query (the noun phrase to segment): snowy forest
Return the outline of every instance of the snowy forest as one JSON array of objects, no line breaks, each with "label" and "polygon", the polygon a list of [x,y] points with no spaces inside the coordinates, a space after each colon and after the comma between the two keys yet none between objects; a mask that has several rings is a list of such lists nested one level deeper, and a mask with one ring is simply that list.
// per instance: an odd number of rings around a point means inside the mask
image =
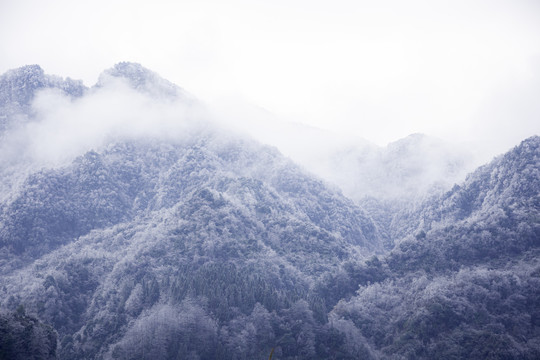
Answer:
[{"label": "snowy forest", "polygon": [[103,72],[95,86],[87,87],[80,81],[47,74],[35,64],[8,71],[0,79],[0,359],[269,359],[353,359],[540,359],[540,136],[530,137],[478,168],[468,152],[418,133],[384,147],[362,144],[340,148],[311,145],[322,149],[308,161],[272,143],[265,143],[260,133],[231,129],[194,96],[137,63],[120,63]]}]

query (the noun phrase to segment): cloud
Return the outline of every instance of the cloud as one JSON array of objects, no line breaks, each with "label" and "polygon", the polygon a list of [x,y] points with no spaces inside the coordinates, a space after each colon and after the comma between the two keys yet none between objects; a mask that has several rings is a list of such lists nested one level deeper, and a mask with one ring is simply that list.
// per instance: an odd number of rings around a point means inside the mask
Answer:
[{"label": "cloud", "polygon": [[[47,89],[39,92],[32,103],[33,119],[11,132],[0,146],[0,159],[4,174],[10,166],[54,167],[69,163],[74,158],[90,150],[98,151],[112,142],[137,139],[150,139],[179,142],[193,138],[200,132],[217,132],[224,141],[230,136],[253,138],[264,144],[270,144],[311,172],[337,185],[349,196],[357,199],[367,195],[395,198],[404,194],[415,195],[437,186],[444,188],[464,178],[465,172],[480,164],[477,158],[472,158],[470,149],[440,140],[424,137],[410,137],[399,144],[399,151],[395,151],[397,143],[386,148],[375,145],[353,134],[344,135],[297,123],[284,121],[272,113],[241,100],[228,98],[221,102],[204,105],[186,94],[177,98],[166,95],[159,86],[164,80],[152,73],[152,81],[137,90],[125,78],[114,76],[102,77],[99,85],[92,88],[82,97],[73,99],[54,89]],[[512,130],[515,141],[507,146],[516,145],[537,124],[533,121],[540,113],[540,108],[532,106],[535,94],[540,94],[538,83],[533,79],[496,94],[491,102],[486,102],[482,117],[485,122],[474,131],[478,136],[475,143],[485,156],[479,158],[487,163],[496,151],[502,152]],[[515,129],[511,128],[516,118],[522,122]],[[494,126],[490,125],[489,119],[494,119]]]},{"label": "cloud", "polygon": [[466,1],[438,2],[419,0],[406,2],[391,0],[380,2],[342,0],[330,3],[321,1],[275,1],[266,3],[235,0],[226,3],[213,0],[172,2],[164,0],[150,3],[141,1],[101,1],[83,4],[62,0],[8,0],[0,2],[0,72],[29,63],[39,63],[49,72],[63,74],[92,83],[104,67],[121,60],[141,62],[204,99],[238,94],[282,117],[342,133],[354,133],[382,145],[417,131],[444,137],[449,131],[459,135],[471,135],[470,124],[478,120],[474,116],[477,106],[496,88],[508,85],[503,80],[528,72],[530,57],[537,52],[540,38],[538,1]]},{"label": "cloud", "polygon": [[103,87],[90,89],[84,97],[72,99],[56,89],[48,89],[38,92],[32,104],[33,120],[26,123],[13,130],[9,135],[9,140],[3,144],[3,153],[8,155],[2,159],[14,163],[13,154],[18,153],[15,159],[46,166],[54,166],[71,161],[75,157],[92,149],[96,150],[113,141],[142,138],[176,139],[180,141],[207,124],[209,120],[204,114],[202,108],[187,102],[158,99],[134,90],[122,79],[112,79]]}]

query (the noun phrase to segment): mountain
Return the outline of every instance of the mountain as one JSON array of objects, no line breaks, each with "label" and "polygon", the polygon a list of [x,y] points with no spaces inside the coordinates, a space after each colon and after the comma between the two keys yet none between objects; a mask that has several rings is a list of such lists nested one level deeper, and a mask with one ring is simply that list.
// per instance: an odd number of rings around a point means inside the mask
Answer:
[{"label": "mountain", "polygon": [[[191,297],[204,297],[217,321],[231,320],[230,307],[237,307],[241,314],[248,314],[258,302],[267,311],[284,309],[303,299],[321,307],[310,295],[310,284],[341,262],[382,250],[376,227],[366,214],[349,200],[325,187],[323,183],[308,176],[273,150],[244,142],[221,143],[222,139],[208,138],[185,144],[145,143],[113,145],[102,153],[90,152],[77,159],[69,167],[44,171],[31,176],[11,203],[5,205],[2,217],[3,272],[8,286],[5,305],[21,302],[55,327],[62,336],[72,336],[96,322],[102,326],[104,312],[115,319],[123,330],[115,335],[130,331],[130,319],[165,304],[178,306]],[[116,339],[109,333],[96,334],[89,332],[76,345],[98,342],[91,348],[101,354],[106,348],[105,338]],[[138,297],[139,306],[119,315],[117,306],[131,297]],[[20,276],[30,276],[20,286],[16,285]],[[89,357],[83,352],[72,356]]]},{"label": "mountain", "polygon": [[318,150],[311,151],[304,155],[313,154],[312,160],[299,158],[300,163],[307,164],[307,168],[316,174],[339,186],[346,195],[358,201],[363,201],[367,198],[373,198],[390,203],[400,200],[419,202],[432,193],[446,191],[454,184],[463,180],[468,172],[474,169],[475,164],[474,157],[471,152],[439,139],[421,134],[413,134],[391,143],[384,147],[379,147],[361,140],[334,141],[335,145],[330,148],[326,148],[326,141],[319,139]]},{"label": "mountain", "polygon": [[392,206],[391,214],[399,210],[396,203],[401,206],[412,203],[420,203],[428,197],[446,192],[455,184],[463,181],[466,175],[482,164],[480,153],[470,145],[457,143],[422,134],[412,134],[381,147],[353,133],[341,134],[300,123],[284,120],[264,109],[233,99],[212,103],[210,108],[213,115],[229,128],[234,128],[261,142],[275,146],[285,155],[312,173],[340,188],[344,195],[358,202],[368,204],[376,199],[380,206]]},{"label": "mountain", "polygon": [[150,96],[155,99],[159,99],[180,100],[186,102],[195,100],[194,98],[178,86],[161,77],[157,73],[145,68],[139,64],[130,62],[121,62],[100,74],[98,81],[95,87],[100,88],[105,87],[115,80],[121,80],[126,82],[128,86],[135,90]]},{"label": "mountain", "polygon": [[[350,156],[340,157],[341,142],[320,147],[322,168],[336,169],[338,181],[350,170],[352,187],[342,193],[345,184],[321,179],[278,151],[208,116],[199,102],[179,87],[138,64],[121,63],[104,72],[96,85],[76,96],[63,90],[63,80],[34,87],[24,107],[15,107],[10,126],[5,128],[0,165],[0,296],[0,330],[4,335],[0,355],[69,359],[266,359],[272,351],[275,359],[538,358],[540,353],[540,293],[538,251],[540,235],[540,138],[534,137],[471,173],[455,187],[448,184],[468,166],[463,154],[424,135],[414,135],[383,148],[359,143],[351,146]],[[46,110],[35,103],[39,89],[53,92]],[[313,129],[311,135],[324,142],[325,135]],[[36,78],[61,79],[42,74]],[[26,73],[23,67],[9,74]],[[8,85],[1,93],[13,92]]]},{"label": "mountain", "polygon": [[440,139],[422,134],[413,134],[382,147],[359,140],[332,137],[319,131],[317,140],[301,154],[291,152],[291,157],[303,165],[310,171],[340,188],[346,196],[352,199],[369,213],[378,224],[382,235],[386,239],[385,247],[388,251],[395,245],[395,241],[403,236],[409,220],[414,223],[416,219],[410,219],[409,214],[413,213],[418,216],[417,212],[430,198],[439,198],[455,184],[464,180],[467,173],[472,170],[477,162],[471,151]]},{"label": "mountain", "polygon": [[382,261],[387,275],[383,281],[361,286],[356,295],[348,300],[342,300],[332,311],[328,318],[347,324],[358,341],[366,343],[383,358],[401,356],[407,358],[507,358],[536,359],[540,354],[540,276],[539,250],[540,244],[540,137],[536,136],[522,142],[519,146],[469,175],[464,183],[456,186],[439,199],[427,202],[420,211],[403,221],[406,235]]},{"label": "mountain", "polygon": [[58,76],[46,75],[43,69],[38,65],[29,65],[9,71],[0,76],[0,135],[15,122],[22,122],[21,118],[32,117],[31,105],[36,95],[40,90],[49,89],[55,89],[71,97],[81,97],[87,89],[81,81],[73,80],[69,78],[64,79]]},{"label": "mountain", "polygon": [[[336,190],[303,170],[272,148],[209,125],[190,130],[189,136],[170,138],[146,136],[129,139],[118,137],[57,166],[36,168],[5,196],[0,208],[0,256],[2,307],[12,310],[20,304],[58,331],[61,358],[139,358],[149,354],[159,357],[198,356],[205,358],[234,358],[239,351],[242,357],[267,356],[278,338],[284,344],[275,351],[285,357],[310,356],[327,351],[315,347],[330,332],[324,321],[329,305],[313,289],[323,275],[335,271],[342,262],[354,262],[383,251],[382,238],[376,225],[364,211]],[[147,83],[164,84],[151,73],[137,67],[120,65],[109,72],[124,78],[152,100],[156,94],[146,92]],[[114,88],[114,83],[103,82],[92,90],[93,94]],[[296,318],[308,321],[300,327],[295,325]],[[153,328],[149,334],[140,329]]]},{"label": "mountain", "polygon": [[[525,140],[517,147],[488,164],[481,167],[467,177],[464,183],[454,186],[452,190],[440,197],[428,201],[414,213],[402,219],[400,227],[404,234],[410,234],[396,247],[395,256],[406,257],[405,252],[398,250],[407,248],[410,244],[435,266],[457,268],[461,266],[513,256],[540,245],[539,211],[540,207],[540,174],[539,169],[540,137],[536,136]],[[397,263],[403,263],[405,258],[401,258]],[[409,269],[412,264],[406,264]]]},{"label": "mountain", "polygon": [[102,153],[91,151],[78,158],[69,166],[57,169],[42,170],[29,176],[19,191],[3,209],[2,245],[12,252],[39,256],[57,245],[61,245],[94,229],[129,221],[149,213],[172,207],[188,195],[209,189],[206,193],[210,199],[212,191],[228,194],[244,207],[248,207],[250,214],[263,218],[275,214],[289,221],[295,217],[301,222],[306,221],[313,222],[331,236],[371,250],[380,250],[380,241],[376,228],[364,212],[347,199],[306,174],[273,150],[238,140],[222,141],[213,133],[184,144],[146,142],[112,144]]}]

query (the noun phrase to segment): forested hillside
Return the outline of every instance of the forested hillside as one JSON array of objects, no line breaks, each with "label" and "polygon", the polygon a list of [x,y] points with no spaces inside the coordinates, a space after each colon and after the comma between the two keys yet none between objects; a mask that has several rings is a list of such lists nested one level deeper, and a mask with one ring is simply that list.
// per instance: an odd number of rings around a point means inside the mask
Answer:
[{"label": "forested hillside", "polygon": [[76,81],[69,78],[63,79],[57,76],[46,75],[39,65],[28,65],[20,68],[9,71],[0,76],[0,136],[7,129],[14,125],[20,125],[33,115],[32,108],[32,102],[37,92],[44,89],[54,89],[70,96],[75,97],[81,97],[87,89],[80,81]]},{"label": "forested hillside", "polygon": [[[534,359],[540,357],[540,266],[538,254],[540,239],[540,138],[533,137],[474,172],[448,192],[426,190],[411,201],[383,196],[351,200],[327,180],[320,179],[282,155],[279,150],[202,119],[201,104],[182,89],[137,64],[121,63],[103,73],[95,87],[75,93],[65,90],[65,81],[45,75],[39,67],[27,67],[9,72],[1,80],[6,122],[4,137],[11,140],[1,149],[11,149],[0,170],[4,184],[0,200],[0,295],[2,343],[0,358],[32,353],[38,359],[266,359],[274,348],[274,359],[381,359],[513,358]],[[114,93],[122,94],[114,99],[143,112],[116,106],[108,119],[120,118],[136,130],[101,125],[98,138],[52,160],[28,150],[48,143],[32,137],[37,123],[45,130],[56,116],[69,116],[65,124],[91,118],[87,113]],[[42,114],[33,102],[42,87],[66,91],[68,111]],[[398,167],[402,158],[412,158],[399,149],[382,164],[377,176],[391,168],[408,187],[418,178],[418,170]],[[424,138],[415,136],[400,144],[417,158],[423,151],[414,148]],[[57,79],[49,82],[25,86],[27,79]],[[179,108],[185,116],[162,122]],[[15,156],[19,140],[25,156]],[[457,169],[442,165],[450,174]]]},{"label": "forested hillside", "polygon": [[540,233],[540,178],[539,173],[540,137],[533,137],[522,142],[519,146],[468,176],[467,180],[439,199],[428,202],[419,213],[406,219],[403,224],[411,224],[408,233],[383,260],[388,276],[384,281],[359,287],[356,297],[338,303],[329,317],[353,323],[363,341],[367,339],[382,357],[400,355],[409,358],[511,358],[534,359],[540,356],[540,267],[539,257]]}]

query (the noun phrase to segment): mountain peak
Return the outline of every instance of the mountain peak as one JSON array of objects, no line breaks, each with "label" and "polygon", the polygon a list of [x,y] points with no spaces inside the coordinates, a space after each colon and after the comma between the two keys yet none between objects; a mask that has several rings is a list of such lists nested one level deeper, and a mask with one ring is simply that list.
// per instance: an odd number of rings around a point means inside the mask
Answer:
[{"label": "mountain peak", "polygon": [[524,148],[528,149],[532,147],[534,149],[538,148],[540,145],[540,136],[536,135],[534,135],[522,141],[518,147],[520,148]]},{"label": "mountain peak", "polygon": [[540,136],[534,135],[524,140],[518,145],[511,149],[506,153],[500,156],[495,159],[495,163],[501,166],[509,167],[527,164],[535,165],[538,160],[538,156],[540,152]]},{"label": "mountain peak", "polygon": [[158,76],[157,74],[138,63],[128,62],[121,62],[114,65],[111,69],[105,70],[106,74],[116,77],[124,78],[130,80],[132,85],[138,86],[142,86],[148,81]]},{"label": "mountain peak", "polygon": [[123,79],[132,88],[136,90],[147,94],[157,98],[174,99],[181,97],[187,97],[181,88],[158,75],[158,74],[144,67],[140,63],[126,62],[121,62],[116,64],[111,68],[104,71],[100,76],[96,87],[102,87],[109,83],[113,79]]},{"label": "mountain peak", "polygon": [[44,70],[37,64],[23,66],[15,69],[9,70],[0,76],[0,106],[5,105],[10,102],[20,105],[29,105],[37,91],[44,88],[57,88],[67,94],[76,97],[81,96],[86,88],[80,80],[74,80],[68,77],[65,79],[59,76],[45,74]]},{"label": "mountain peak", "polygon": [[31,64],[29,65],[25,65],[18,68],[9,70],[4,74],[3,73],[2,78],[9,78],[27,76],[44,76],[44,71],[39,64]]},{"label": "mountain peak", "polygon": [[46,77],[42,68],[38,65],[27,65],[14,69],[8,70],[7,72],[0,76],[0,98],[0,105],[15,101],[21,104],[25,104],[29,102],[33,96],[33,91],[40,88],[44,87],[47,81]]},{"label": "mountain peak", "polygon": [[69,78],[63,79],[62,77],[51,75],[47,75],[39,65],[34,64],[24,66],[10,70],[0,76],[0,133],[21,120],[14,120],[17,114],[22,115],[29,115],[31,112],[31,104],[34,99],[37,92],[43,89],[50,88],[54,88],[72,97],[81,97],[87,89],[80,80],[73,80]]},{"label": "mountain peak", "polygon": [[392,142],[387,145],[387,150],[394,150],[401,151],[406,150],[408,151],[419,146],[432,145],[436,144],[438,145],[442,143],[442,141],[434,137],[429,136],[422,133],[414,133],[405,137]]}]

